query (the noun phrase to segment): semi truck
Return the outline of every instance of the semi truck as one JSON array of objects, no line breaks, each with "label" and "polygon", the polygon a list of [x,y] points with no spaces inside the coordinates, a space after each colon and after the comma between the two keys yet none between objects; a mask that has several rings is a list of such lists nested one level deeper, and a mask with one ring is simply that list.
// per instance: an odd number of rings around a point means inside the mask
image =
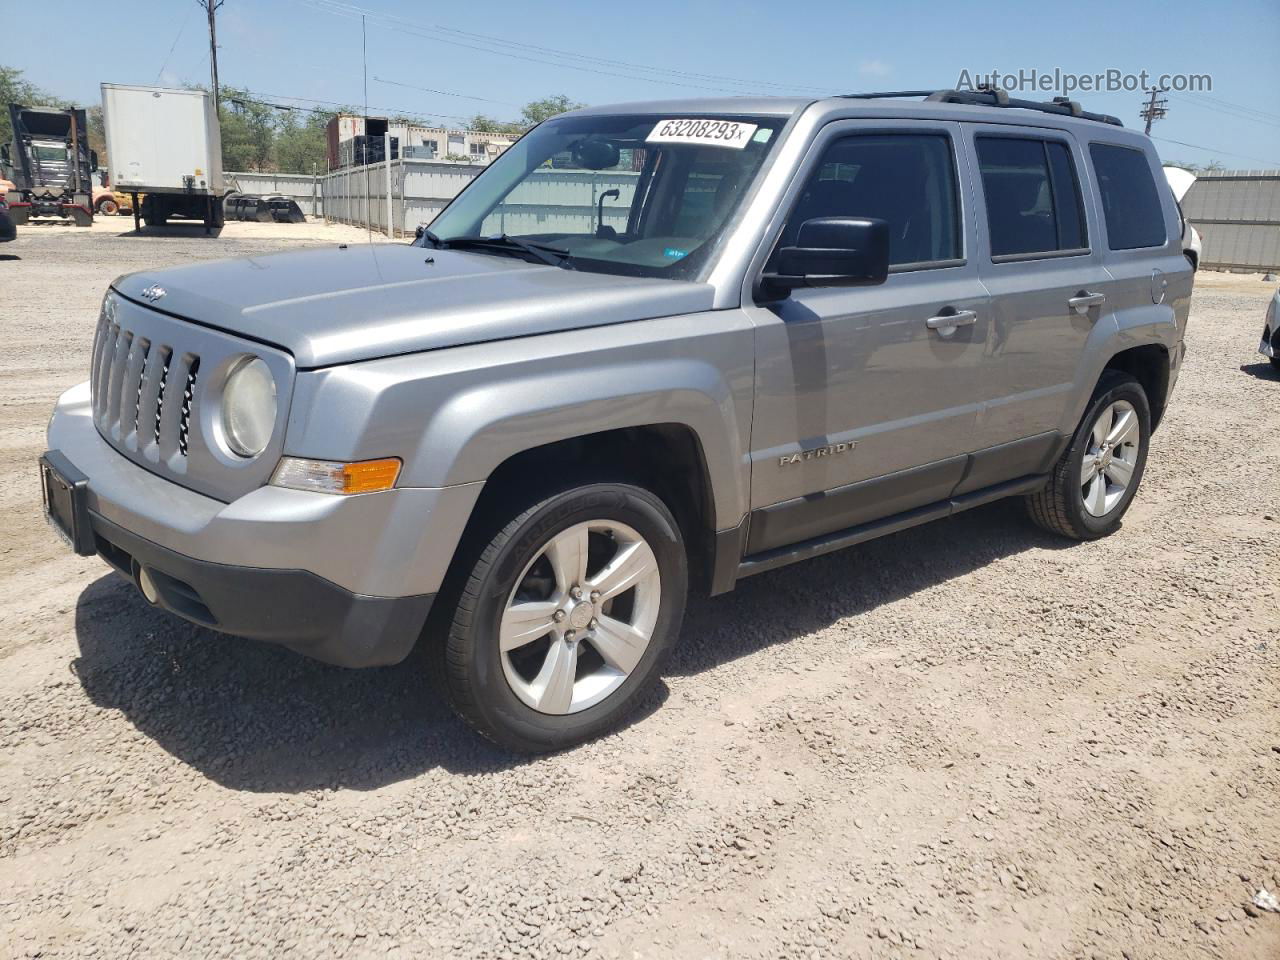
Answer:
[{"label": "semi truck", "polygon": [[227,191],[223,175],[219,124],[211,93],[195,90],[107,83],[101,85],[110,181],[116,190],[132,195],[135,225],[162,226],[171,218],[202,220],[207,232],[223,227],[223,197]]},{"label": "semi truck", "polygon": [[73,220],[77,226],[89,227],[93,220],[92,175],[97,168],[97,156],[88,146],[86,112],[82,109],[61,109],[12,103],[8,105],[13,141],[0,146],[0,160],[3,164],[5,177],[13,186],[5,191],[10,217],[15,224],[26,223],[30,217],[53,217]]}]

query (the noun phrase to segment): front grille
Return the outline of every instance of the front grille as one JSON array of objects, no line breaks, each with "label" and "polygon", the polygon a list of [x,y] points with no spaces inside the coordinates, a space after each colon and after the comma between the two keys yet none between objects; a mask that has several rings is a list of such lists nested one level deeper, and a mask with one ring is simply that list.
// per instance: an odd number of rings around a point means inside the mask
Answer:
[{"label": "front grille", "polygon": [[99,322],[91,371],[91,390],[95,423],[105,437],[129,451],[140,453],[153,462],[170,461],[175,457],[184,458],[188,455],[190,422],[195,401],[194,385],[200,357],[173,344],[152,342],[105,313]]},{"label": "front grille", "polygon": [[[92,412],[98,433],[115,450],[146,469],[201,494],[229,502],[268,482],[282,449],[284,428],[294,376],[292,360],[285,351],[144,306],[113,291],[104,301],[95,336],[90,373]],[[271,443],[257,458],[241,458],[222,445],[216,434],[216,419],[209,414],[220,402],[219,384],[247,356],[258,356],[268,365],[276,384],[278,407]]]}]

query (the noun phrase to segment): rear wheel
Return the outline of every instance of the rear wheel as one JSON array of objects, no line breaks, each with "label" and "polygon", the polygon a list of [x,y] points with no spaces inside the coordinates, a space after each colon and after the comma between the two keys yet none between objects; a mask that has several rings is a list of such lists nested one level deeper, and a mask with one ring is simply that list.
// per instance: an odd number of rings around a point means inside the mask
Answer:
[{"label": "rear wheel", "polygon": [[1150,434],[1150,409],[1145,391],[1132,376],[1118,371],[1106,371],[1071,442],[1056,465],[1045,488],[1025,498],[1031,519],[1044,529],[1078,540],[1096,539],[1115,532],[1135,495],[1144,471]]},{"label": "rear wheel", "polygon": [[1280,371],[1280,358],[1275,357],[1271,357],[1269,360],[1271,365],[1275,370]]},{"label": "rear wheel", "polygon": [[687,562],[679,527],[664,503],[651,492],[628,484],[598,483],[584,485],[550,496],[516,515],[489,540],[462,588],[444,650],[444,679],[448,695],[457,712],[482,734],[504,747],[526,753],[561,749],[597,737],[625,719],[657,677],[662,662],[681,626],[687,587]]},{"label": "rear wheel", "polygon": [[119,213],[119,206],[113,197],[105,197],[100,199],[97,205],[97,212],[102,215],[113,216]]}]

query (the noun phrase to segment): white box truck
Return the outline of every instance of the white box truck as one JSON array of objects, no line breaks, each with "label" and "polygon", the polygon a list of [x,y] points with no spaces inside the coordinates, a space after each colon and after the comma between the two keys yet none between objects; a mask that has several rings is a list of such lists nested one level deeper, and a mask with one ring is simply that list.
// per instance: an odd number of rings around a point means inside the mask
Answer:
[{"label": "white box truck", "polygon": [[[206,91],[104,83],[101,87],[110,181],[113,189],[134,195],[135,226],[139,217],[149,226],[163,225],[170,217],[203,220],[207,230],[223,226],[223,198],[226,191],[222,167],[220,130],[212,95]],[[139,205],[138,195],[145,195]]]}]

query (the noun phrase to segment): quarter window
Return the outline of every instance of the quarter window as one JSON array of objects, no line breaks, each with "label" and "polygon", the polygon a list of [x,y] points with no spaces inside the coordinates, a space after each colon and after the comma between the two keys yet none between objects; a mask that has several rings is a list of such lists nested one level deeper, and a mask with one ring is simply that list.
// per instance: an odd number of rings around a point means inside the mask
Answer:
[{"label": "quarter window", "polygon": [[890,265],[925,263],[961,259],[962,251],[954,162],[949,137],[930,134],[861,135],[844,138],[830,145],[803,191],[784,228],[779,246],[793,245],[801,225],[810,218],[849,217],[884,219],[890,227]]},{"label": "quarter window", "polygon": [[1100,143],[1090,144],[1090,151],[1106,222],[1109,248],[1115,250],[1162,246],[1167,238],[1163,210],[1147,157],[1141,150]]},{"label": "quarter window", "polygon": [[992,258],[1019,257],[1087,250],[1087,233],[1079,185],[1069,148],[1063,142],[1030,138],[978,137],[976,144],[986,206]]}]

